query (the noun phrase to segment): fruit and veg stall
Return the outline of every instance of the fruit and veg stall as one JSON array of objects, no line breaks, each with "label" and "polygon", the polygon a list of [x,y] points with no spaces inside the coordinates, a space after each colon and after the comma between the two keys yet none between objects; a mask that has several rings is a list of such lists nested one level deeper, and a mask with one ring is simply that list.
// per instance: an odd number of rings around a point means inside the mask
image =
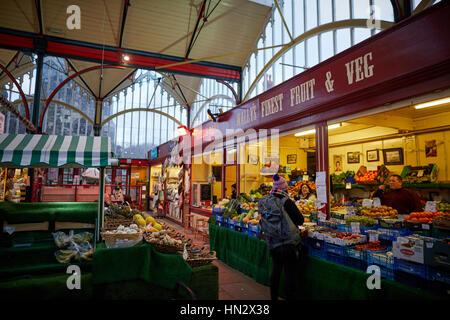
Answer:
[{"label": "fruit and veg stall", "polygon": [[[189,287],[197,293],[197,298],[218,299],[217,267],[210,263],[216,258],[208,251],[192,247],[188,241],[184,241],[153,218],[144,219],[140,211],[112,204],[105,210],[102,192],[99,202],[42,202],[24,203],[0,202],[0,219],[2,223],[2,232],[0,240],[0,296],[10,299],[155,299],[168,299],[181,296],[189,298],[184,291],[174,291],[181,283]],[[106,137],[84,137],[88,139],[101,139],[85,144],[108,146],[104,152],[81,152],[85,157],[71,157],[78,151],[72,147],[61,153],[52,150],[53,144],[60,145],[64,139],[75,139],[70,137],[31,135],[6,135],[2,138],[5,143],[4,154],[15,153],[16,157],[0,163],[1,167],[26,168],[44,167],[53,165],[86,167],[98,166],[103,177],[105,167],[111,165],[110,140]],[[82,290],[68,290],[66,282],[68,277],[67,269],[71,264],[80,267]],[[6,142],[20,139],[37,142],[34,150],[9,149]],[[171,250],[175,247],[186,252],[185,257],[179,252],[173,254],[161,253]],[[126,286],[130,289],[123,292],[117,290]],[[105,188],[101,178],[100,191]],[[50,147],[38,149],[42,144]],[[40,159],[47,159],[49,163],[43,163]],[[25,142],[12,145],[25,145]],[[44,139],[47,143],[38,143]]]},{"label": "fruit and veg stall", "polygon": [[[447,258],[450,252],[450,212],[446,211],[412,213],[406,217],[399,217],[397,210],[391,207],[379,205],[375,207],[373,202],[362,199],[344,205],[334,203],[329,217],[319,214],[313,202],[297,202],[297,207],[306,220],[301,228],[304,246],[308,254],[299,269],[299,276],[303,281],[300,285],[303,295],[312,298],[341,298],[386,299],[395,291],[394,299],[409,297],[414,299],[421,298],[439,299],[446,298],[447,291],[450,287],[450,270]],[[211,250],[215,250],[218,259],[254,278],[258,282],[268,285],[270,277],[271,263],[270,255],[259,227],[259,218],[257,200],[246,194],[240,194],[236,200],[223,199],[214,207],[209,229]],[[347,286],[349,279],[358,279],[363,285],[369,275],[365,272],[370,265],[377,265],[381,274],[383,295],[371,294],[368,289],[355,290]],[[305,285],[310,277],[316,280],[311,286],[319,286],[336,294],[336,296],[316,291],[309,291]],[[438,202],[436,208],[443,209],[447,208],[446,202]],[[410,258],[423,251],[422,256],[418,259]],[[321,279],[327,279],[328,283],[322,283]],[[298,189],[291,188],[291,192]]]}]

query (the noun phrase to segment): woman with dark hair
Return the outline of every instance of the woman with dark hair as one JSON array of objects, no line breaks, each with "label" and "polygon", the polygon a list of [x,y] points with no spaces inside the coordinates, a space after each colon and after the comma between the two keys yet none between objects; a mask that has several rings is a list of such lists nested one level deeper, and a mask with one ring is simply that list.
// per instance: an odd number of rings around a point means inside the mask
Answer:
[{"label": "woman with dark hair", "polygon": [[294,200],[309,201],[313,201],[317,198],[316,197],[310,187],[307,183],[303,183],[299,192],[298,196],[294,197],[296,199]]}]

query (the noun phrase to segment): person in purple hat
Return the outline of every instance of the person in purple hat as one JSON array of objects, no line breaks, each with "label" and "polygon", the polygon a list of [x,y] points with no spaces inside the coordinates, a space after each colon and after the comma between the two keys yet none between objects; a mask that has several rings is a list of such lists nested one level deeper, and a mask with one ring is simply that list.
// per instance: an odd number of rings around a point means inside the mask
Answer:
[{"label": "person in purple hat", "polygon": [[295,299],[296,283],[296,276],[297,268],[301,253],[301,238],[300,231],[298,227],[303,224],[304,220],[303,216],[295,204],[290,198],[287,192],[288,188],[287,181],[276,173],[273,177],[273,187],[269,195],[262,198],[258,204],[258,210],[261,215],[260,226],[269,248],[272,259],[272,270],[270,282],[271,300],[278,300],[278,291],[281,273],[284,268],[285,274],[285,289],[287,301]]}]

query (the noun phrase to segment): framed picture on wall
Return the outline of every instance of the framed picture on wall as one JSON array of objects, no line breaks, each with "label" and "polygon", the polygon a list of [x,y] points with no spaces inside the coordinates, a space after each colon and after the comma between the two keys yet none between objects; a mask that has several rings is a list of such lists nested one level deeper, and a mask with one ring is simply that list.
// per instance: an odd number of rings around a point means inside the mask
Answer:
[{"label": "framed picture on wall", "polygon": [[334,167],[334,171],[337,172],[343,171],[342,164],[342,156],[338,155],[334,155],[333,158]]},{"label": "framed picture on wall", "polygon": [[295,164],[297,161],[297,154],[291,154],[287,155],[287,164]]},{"label": "framed picture on wall", "polygon": [[359,152],[347,152],[347,163],[351,164],[352,163],[360,163],[360,157]]},{"label": "framed picture on wall", "polygon": [[374,149],[376,150],[367,150],[366,153],[366,158],[368,162],[372,162],[379,161],[379,154],[378,149]]},{"label": "framed picture on wall", "polygon": [[403,160],[404,162],[403,155],[403,149],[401,148],[392,148],[390,149],[383,149],[383,153],[384,163],[386,165],[403,165]]},{"label": "framed picture on wall", "polygon": [[248,163],[251,164],[255,165],[258,164],[258,155],[250,154],[248,156]]}]

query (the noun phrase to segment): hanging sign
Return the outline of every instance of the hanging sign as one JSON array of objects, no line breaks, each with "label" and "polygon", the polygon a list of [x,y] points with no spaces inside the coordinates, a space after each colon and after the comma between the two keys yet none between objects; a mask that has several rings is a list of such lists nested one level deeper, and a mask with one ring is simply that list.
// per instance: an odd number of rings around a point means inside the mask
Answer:
[{"label": "hanging sign", "polygon": [[150,153],[150,156],[151,160],[157,159],[158,157],[158,147],[156,147],[152,149]]}]

